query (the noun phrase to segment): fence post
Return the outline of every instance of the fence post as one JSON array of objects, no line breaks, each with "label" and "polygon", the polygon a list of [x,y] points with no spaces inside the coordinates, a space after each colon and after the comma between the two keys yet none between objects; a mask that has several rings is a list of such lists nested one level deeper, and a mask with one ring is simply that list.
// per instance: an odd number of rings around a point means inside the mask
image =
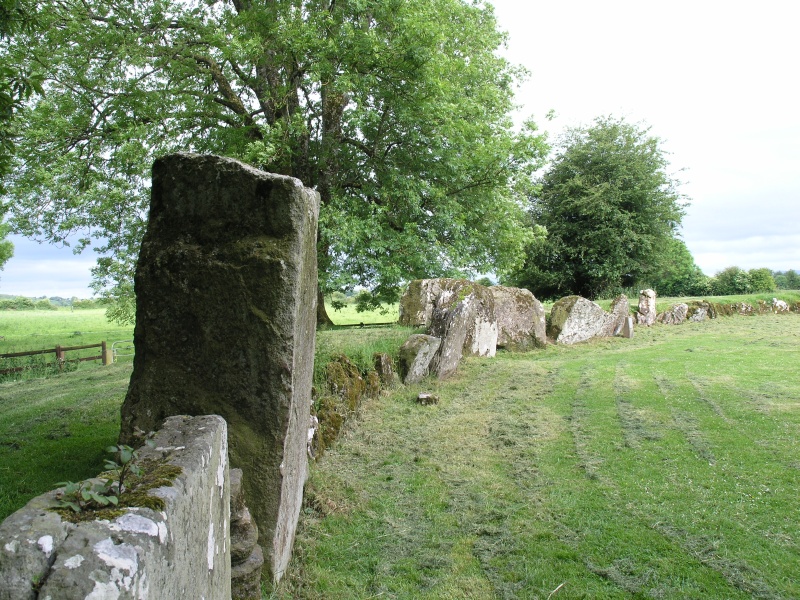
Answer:
[{"label": "fence post", "polygon": [[101,348],[102,360],[104,366],[108,366],[114,362],[113,352],[111,348],[109,348],[106,341],[102,341],[101,344],[102,344]]},{"label": "fence post", "polygon": [[58,365],[59,370],[63,370],[63,368],[65,361],[65,352],[59,344],[55,348],[56,361]]}]

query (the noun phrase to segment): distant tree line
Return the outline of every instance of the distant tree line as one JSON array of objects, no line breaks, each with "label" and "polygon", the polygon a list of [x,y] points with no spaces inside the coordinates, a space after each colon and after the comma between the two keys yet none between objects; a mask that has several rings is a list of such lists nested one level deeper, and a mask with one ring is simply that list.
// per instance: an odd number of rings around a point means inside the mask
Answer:
[{"label": "distant tree line", "polygon": [[61,307],[70,307],[73,309],[88,309],[99,308],[105,306],[104,302],[99,299],[81,299],[75,298],[67,299],[59,297],[46,298],[10,297],[0,298],[0,310],[56,310]]}]

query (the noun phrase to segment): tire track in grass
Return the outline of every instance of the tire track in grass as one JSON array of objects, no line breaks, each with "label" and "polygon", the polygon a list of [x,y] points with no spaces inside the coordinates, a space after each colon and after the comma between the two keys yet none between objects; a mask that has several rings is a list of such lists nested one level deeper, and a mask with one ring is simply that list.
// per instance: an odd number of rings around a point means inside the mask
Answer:
[{"label": "tire track in grass", "polygon": [[638,449],[643,441],[655,441],[661,439],[662,435],[658,430],[654,429],[645,417],[643,411],[638,410],[632,402],[633,392],[631,381],[626,373],[630,366],[627,362],[620,362],[616,367],[613,385],[617,415],[623,434],[625,446],[632,449]]},{"label": "tire track in grass", "polygon": [[679,394],[679,386],[666,376],[660,373],[654,373],[653,378],[666,403],[669,407],[674,426],[681,432],[697,457],[712,466],[716,464],[716,459],[711,445],[702,432],[698,418],[687,410],[683,410],[676,405],[676,398]]},{"label": "tire track in grass", "polygon": [[[579,460],[578,464],[589,480],[601,481],[600,469],[603,464],[603,459],[590,451],[590,438],[588,420],[590,413],[585,396],[591,392],[596,374],[595,368],[584,364],[581,369],[573,398],[571,404],[571,413],[568,417],[574,448]],[[607,483],[611,483],[606,480],[601,480]]]}]

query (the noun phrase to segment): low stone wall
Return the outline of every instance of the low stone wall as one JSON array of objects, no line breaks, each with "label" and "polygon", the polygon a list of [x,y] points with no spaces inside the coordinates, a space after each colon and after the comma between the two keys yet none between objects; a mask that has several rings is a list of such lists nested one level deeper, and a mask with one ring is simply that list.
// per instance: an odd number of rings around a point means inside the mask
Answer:
[{"label": "low stone wall", "polygon": [[231,598],[231,568],[229,472],[226,422],[219,416],[170,417],[153,439],[155,446],[140,448],[136,462],[151,469],[161,465],[178,466],[170,484],[148,491],[149,495],[163,500],[163,508],[128,507],[109,518],[71,523],[52,510],[57,504],[55,491],[39,496],[0,524],[0,600],[143,599],[153,600],[187,598],[211,600]]}]

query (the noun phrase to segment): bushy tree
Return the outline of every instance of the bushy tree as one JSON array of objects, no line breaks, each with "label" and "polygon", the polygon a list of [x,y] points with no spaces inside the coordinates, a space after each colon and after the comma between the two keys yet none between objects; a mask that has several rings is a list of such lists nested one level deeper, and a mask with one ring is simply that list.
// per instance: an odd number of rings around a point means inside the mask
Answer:
[{"label": "bushy tree", "polygon": [[664,248],[659,254],[656,270],[649,278],[649,283],[648,287],[652,288],[661,296],[681,297],[686,296],[702,296],[711,292],[710,280],[696,264],[693,257],[683,241],[678,238],[672,238],[667,241]]},{"label": "bushy tree", "polygon": [[774,292],[777,288],[771,270],[766,268],[761,268],[757,269],[752,269],[748,271],[749,287],[751,292],[753,293]]},{"label": "bushy tree", "polygon": [[185,149],[231,156],[270,171],[294,176],[320,192],[322,203],[318,249],[322,292],[366,286],[377,299],[393,300],[402,281],[415,277],[506,268],[520,259],[528,234],[520,201],[544,153],[546,144],[531,123],[518,132],[510,121],[514,86],[521,74],[496,52],[504,42],[489,4],[456,0],[146,0],[134,3],[111,0],[43,0],[44,34],[18,40],[9,55],[20,64],[31,64],[46,75],[46,94],[27,112],[10,191],[15,226],[26,235],[59,242],[78,235],[78,250],[97,240],[102,255],[94,274],[98,289],[124,301],[116,305],[122,314],[131,306],[131,278],[147,213],[150,165],[156,155]]},{"label": "bushy tree", "polygon": [[[35,91],[42,91],[40,78],[15,66],[8,60],[7,43],[15,34],[32,31],[35,21],[32,6],[22,0],[0,0],[0,194],[4,189],[4,180],[10,170],[11,160],[15,147],[14,142],[13,118]],[[13,255],[14,246],[7,238],[10,228],[3,222],[7,209],[0,201],[0,271]]]},{"label": "bushy tree", "polygon": [[733,295],[750,293],[752,291],[749,274],[744,270],[737,266],[730,266],[715,274],[712,285],[712,290],[715,295]]},{"label": "bushy tree", "polygon": [[795,270],[791,269],[785,272],[775,272],[773,276],[777,288],[780,289],[796,290],[800,289],[800,276]]},{"label": "bushy tree", "polygon": [[525,266],[508,277],[511,282],[530,288],[538,297],[549,298],[572,293],[593,298],[645,281],[657,272],[660,256],[676,233],[684,213],[684,198],[678,191],[678,183],[668,172],[668,162],[660,140],[649,133],[649,128],[612,117],[601,117],[590,126],[569,129],[560,140],[555,158],[541,179],[539,189],[532,197],[530,211],[534,222],[547,229],[546,243],[539,240],[530,245]]}]

